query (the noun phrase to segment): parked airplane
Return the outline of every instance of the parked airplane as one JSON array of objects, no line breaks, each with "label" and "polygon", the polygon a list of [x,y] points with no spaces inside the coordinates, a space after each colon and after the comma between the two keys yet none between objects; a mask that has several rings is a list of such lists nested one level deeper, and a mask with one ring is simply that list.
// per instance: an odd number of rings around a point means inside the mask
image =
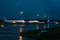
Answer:
[{"label": "parked airplane", "polygon": [[6,18],[2,18],[4,19],[4,22],[13,23],[25,23],[25,21],[23,20],[7,20]]}]

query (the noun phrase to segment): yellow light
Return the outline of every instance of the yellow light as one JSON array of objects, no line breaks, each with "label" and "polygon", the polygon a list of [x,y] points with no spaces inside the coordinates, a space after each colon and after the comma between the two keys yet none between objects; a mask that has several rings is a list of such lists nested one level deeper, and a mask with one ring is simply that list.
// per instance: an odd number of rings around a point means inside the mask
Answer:
[{"label": "yellow light", "polygon": [[19,37],[22,38],[22,36]]},{"label": "yellow light", "polygon": [[22,36],[20,36],[20,40],[22,40]]},{"label": "yellow light", "polygon": [[4,27],[4,25],[1,25],[1,27]]},{"label": "yellow light", "polygon": [[22,30],[24,29],[20,28],[20,32],[24,31]]}]

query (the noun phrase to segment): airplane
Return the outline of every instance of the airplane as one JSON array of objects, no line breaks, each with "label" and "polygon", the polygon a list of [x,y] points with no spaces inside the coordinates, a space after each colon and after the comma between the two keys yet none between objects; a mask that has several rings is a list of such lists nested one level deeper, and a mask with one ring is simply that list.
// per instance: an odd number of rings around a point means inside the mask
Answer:
[{"label": "airplane", "polygon": [[37,20],[31,20],[27,22],[32,23],[43,23],[44,24],[46,22],[41,22]]},{"label": "airplane", "polygon": [[4,22],[11,23],[15,23],[13,24],[18,23],[25,23],[25,21],[23,20],[7,20],[6,18],[2,18],[4,19]]},{"label": "airplane", "polygon": [[4,18],[4,22],[11,23],[15,23],[13,24],[18,23],[27,23],[25,22],[32,23],[44,23],[46,22],[41,22],[37,20],[27,20],[29,21],[21,20],[7,20],[4,16],[3,20]]},{"label": "airplane", "polygon": [[37,20],[30,20],[27,22],[32,23],[39,23],[39,21]]}]

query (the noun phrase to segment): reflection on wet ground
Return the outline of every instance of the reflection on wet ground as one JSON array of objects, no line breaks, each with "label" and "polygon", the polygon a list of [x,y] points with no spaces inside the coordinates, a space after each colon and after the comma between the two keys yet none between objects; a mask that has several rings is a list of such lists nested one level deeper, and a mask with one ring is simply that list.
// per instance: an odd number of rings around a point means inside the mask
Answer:
[{"label": "reflection on wet ground", "polygon": [[15,24],[13,25],[1,25],[0,28],[0,40],[60,40],[60,24],[32,24],[34,25],[30,24],[26,25],[28,24],[17,25]]}]

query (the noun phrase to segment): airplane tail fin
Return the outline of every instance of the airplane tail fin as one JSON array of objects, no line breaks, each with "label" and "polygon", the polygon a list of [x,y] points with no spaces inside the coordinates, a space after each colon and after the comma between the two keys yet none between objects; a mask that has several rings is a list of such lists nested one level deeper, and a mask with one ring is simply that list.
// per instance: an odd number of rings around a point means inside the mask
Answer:
[{"label": "airplane tail fin", "polygon": [[7,19],[4,17],[3,18],[3,19],[6,23]]}]

